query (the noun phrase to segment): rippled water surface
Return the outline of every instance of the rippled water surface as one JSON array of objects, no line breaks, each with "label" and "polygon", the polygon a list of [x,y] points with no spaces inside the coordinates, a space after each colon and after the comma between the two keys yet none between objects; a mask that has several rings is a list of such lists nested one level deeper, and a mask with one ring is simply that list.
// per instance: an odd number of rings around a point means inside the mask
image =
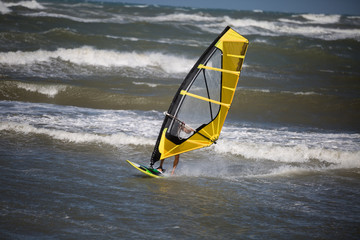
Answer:
[{"label": "rippled water surface", "polygon": [[[301,14],[180,8],[145,5],[73,1],[34,1],[0,1],[0,239],[169,239],[261,239],[265,236],[270,239],[358,239],[360,231],[360,187],[360,101],[359,66],[360,16]],[[175,176],[159,180],[146,177],[126,163],[126,158],[147,166],[166,110],[183,79],[205,49],[228,24],[247,39],[250,43],[235,97],[218,143],[208,148],[183,154]],[[164,163],[169,172],[173,162],[171,158]]]}]

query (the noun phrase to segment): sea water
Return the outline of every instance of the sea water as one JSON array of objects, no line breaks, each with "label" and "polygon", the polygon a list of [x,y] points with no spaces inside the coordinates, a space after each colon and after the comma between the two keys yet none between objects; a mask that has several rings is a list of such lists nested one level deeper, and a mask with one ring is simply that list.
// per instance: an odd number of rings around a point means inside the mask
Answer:
[{"label": "sea water", "polygon": [[[82,1],[4,1],[0,2],[0,239],[208,239],[359,239],[360,231],[360,57],[360,17],[347,15],[297,14],[273,12],[185,8]],[[166,110],[183,79],[205,49],[228,24],[248,39],[250,43],[234,100],[218,142],[210,147],[181,155],[175,176],[160,180],[146,177],[126,163],[127,159],[147,166]],[[167,159],[164,166],[170,173],[173,159]]]}]

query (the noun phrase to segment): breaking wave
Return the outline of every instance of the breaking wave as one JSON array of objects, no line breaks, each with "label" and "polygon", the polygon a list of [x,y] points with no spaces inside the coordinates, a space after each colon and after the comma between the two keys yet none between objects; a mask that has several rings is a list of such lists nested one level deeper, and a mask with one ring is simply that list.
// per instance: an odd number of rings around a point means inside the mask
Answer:
[{"label": "breaking wave", "polygon": [[122,133],[119,133],[107,135],[103,135],[92,133],[87,133],[81,132],[79,133],[53,129],[39,128],[33,126],[25,123],[5,122],[0,122],[0,131],[9,130],[24,134],[39,134],[48,136],[54,139],[68,142],[79,143],[91,143],[106,144],[117,147],[121,145],[149,145],[154,143],[154,141],[143,137],[137,136],[133,136]]},{"label": "breaking wave", "polygon": [[167,73],[180,73],[189,71],[190,67],[194,64],[195,60],[184,57],[154,52],[145,52],[141,53],[133,51],[134,52],[121,52],[110,50],[100,50],[87,46],[70,49],[60,48],[54,51],[40,50],[25,52],[21,51],[0,53],[0,64],[15,65],[31,65],[37,63],[54,61],[59,60],[65,61],[79,65],[87,65],[105,67],[125,67],[136,68],[147,67],[160,69]]},{"label": "breaking wave", "polygon": [[30,9],[45,9],[45,7],[41,4],[36,1],[37,0],[32,0],[30,1],[10,2],[5,3],[1,1],[0,2],[0,12],[3,14],[11,13],[13,11],[9,8],[13,7],[18,6],[24,7]]},{"label": "breaking wave", "polygon": [[3,14],[7,14],[11,12],[12,10],[5,4],[1,1],[0,2],[0,13]]},{"label": "breaking wave", "polygon": [[224,142],[215,146],[214,149],[217,153],[229,153],[235,155],[239,155],[247,159],[260,159],[269,160],[277,162],[290,163],[305,163],[314,160],[327,163],[332,165],[331,168],[360,168],[360,162],[357,160],[360,159],[360,151],[348,151],[336,149],[329,149],[318,147],[312,148],[304,144],[289,146],[285,146],[269,143],[265,144],[259,143],[242,143],[224,140]]},{"label": "breaking wave", "polygon": [[[300,16],[305,19],[310,23],[315,24],[334,24],[339,22],[341,17],[341,15],[334,15],[316,14],[301,14]],[[294,15],[294,17],[296,17],[299,15]]]},{"label": "breaking wave", "polygon": [[218,28],[227,25],[231,25],[241,30],[247,34],[253,34],[265,36],[299,35],[307,37],[316,38],[326,40],[353,39],[360,40],[360,34],[358,29],[345,29],[326,27],[314,25],[306,25],[302,22],[291,20],[287,20],[281,19],[278,21],[267,21],[251,19],[250,18],[244,19],[235,19],[225,16],[224,19],[224,23],[216,24],[208,24],[208,31],[215,32],[213,29],[214,26]]},{"label": "breaking wave", "polygon": [[106,23],[114,23],[123,24],[141,22],[167,24],[175,23],[183,25],[193,25],[200,28],[205,31],[212,33],[217,33],[222,30],[225,26],[229,25],[241,30],[242,34],[247,35],[273,36],[296,35],[327,40],[353,39],[360,40],[360,34],[357,28],[353,26],[350,28],[339,28],[332,25],[341,23],[341,15],[309,14],[293,15],[286,18],[283,17],[272,21],[268,20],[257,20],[251,17],[236,18],[228,15],[222,16],[215,16],[208,13],[199,12],[189,13],[178,12],[167,14],[163,14],[152,16],[139,16],[129,15],[125,13],[119,14],[114,14],[104,13],[104,17],[100,18],[97,16],[79,17],[78,15],[72,15],[53,13],[43,12],[29,13],[25,16],[34,17],[45,17],[69,19],[73,21],[89,23],[93,22]]},{"label": "breaking wave", "polygon": [[[129,145],[152,146],[155,142],[157,131],[153,131],[160,128],[162,119],[162,113],[155,111],[111,110],[99,110],[59,105],[43,104],[2,101],[1,106],[0,131],[14,131],[21,134],[38,134],[45,135],[56,140],[78,143],[96,143],[114,146]],[[250,160],[264,160],[287,164],[293,167],[292,164],[304,164],[312,169],[311,161],[317,161],[327,169],[352,168],[360,168],[360,134],[352,133],[329,133],[300,131],[285,129],[268,129],[255,127],[226,125],[223,129],[220,140],[209,149],[220,155],[229,154]]]},{"label": "breaking wave", "polygon": [[[271,143],[264,144],[259,142],[253,143],[243,143],[227,140],[220,140],[217,144],[211,147],[217,154],[229,154],[241,156],[246,159],[267,160],[289,164],[294,163],[307,163],[313,160],[324,163],[324,166],[329,169],[356,168],[360,168],[360,151],[349,151],[337,149],[329,149],[321,147],[311,147],[305,144],[301,144],[292,146],[283,146]],[[54,139],[67,142],[80,143],[92,143],[105,144],[117,147],[124,145],[152,146],[154,143],[154,137],[143,137],[139,135],[132,135],[121,132],[112,134],[79,132],[73,132],[66,130],[37,127],[27,123],[7,122],[0,122],[0,131],[14,131],[23,134],[36,134],[45,135]],[[278,169],[274,171],[285,171],[294,170],[298,171],[298,169],[304,170],[304,167],[298,168],[289,165],[285,170]],[[315,168],[310,166],[308,170]]]},{"label": "breaking wave", "polygon": [[158,84],[151,83],[141,82],[135,82],[134,80],[133,84],[136,85],[145,85],[149,87],[154,88],[158,86]]},{"label": "breaking wave", "polygon": [[36,92],[45,95],[51,98],[54,98],[58,93],[66,90],[67,86],[63,85],[40,85],[28,83],[17,83],[17,87],[23,89],[27,90],[25,91]]}]

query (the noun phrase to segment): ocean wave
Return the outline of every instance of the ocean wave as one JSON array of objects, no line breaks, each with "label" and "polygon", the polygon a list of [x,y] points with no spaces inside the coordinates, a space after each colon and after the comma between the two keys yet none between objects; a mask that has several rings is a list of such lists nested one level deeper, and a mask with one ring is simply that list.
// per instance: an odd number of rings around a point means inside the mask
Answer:
[{"label": "ocean wave", "polygon": [[41,4],[36,1],[37,0],[32,0],[30,1],[23,1],[12,3],[4,3],[5,6],[8,7],[20,6],[31,9],[45,9],[45,7]]},{"label": "ocean wave", "polygon": [[0,2],[0,13],[3,14],[7,14],[13,11],[5,4],[1,1]]},{"label": "ocean wave", "polygon": [[186,23],[195,22],[207,22],[220,21],[223,19],[220,17],[215,17],[208,14],[205,14],[201,12],[199,12],[195,14],[183,13],[175,13],[171,14],[154,16],[150,17],[137,17],[136,19],[137,21],[158,22],[188,22]]},{"label": "ocean wave", "polygon": [[310,23],[315,24],[332,24],[339,23],[341,18],[341,15],[334,15],[316,14],[302,14],[300,15],[294,15],[294,17],[300,16],[306,20]]},{"label": "ocean wave", "polygon": [[56,13],[41,12],[37,12],[35,13],[30,13],[24,14],[25,16],[32,17],[44,17],[59,18],[68,19],[73,21],[87,23],[91,23],[106,22],[106,20],[104,19],[89,18],[77,17],[64,14]]},{"label": "ocean wave", "polygon": [[[131,82],[119,87],[111,87],[108,89],[98,89],[95,87],[89,87],[86,82],[80,84],[70,85],[55,83],[33,83],[13,81],[0,81],[0,99],[4,100],[13,101],[36,102],[40,101],[44,103],[55,103],[61,105],[68,105],[98,109],[135,109],[144,110],[163,109],[168,108],[169,100],[168,95],[161,97],[145,94],[146,96],[142,95],[144,92],[141,87],[137,87]],[[167,84],[156,83],[159,91],[168,92],[169,85]],[[139,82],[145,84],[144,86],[152,85],[152,83]],[[136,91],[136,95],[132,94]],[[173,85],[170,85],[171,90]],[[149,88],[154,88],[149,86]]]},{"label": "ocean wave", "polygon": [[[238,155],[246,159],[264,160],[268,160],[283,164],[286,164],[279,167],[273,167],[255,172],[248,173],[244,171],[245,176],[250,177],[265,177],[283,175],[289,175],[304,174],[309,172],[338,169],[345,169],[360,168],[360,163],[358,160],[360,157],[360,151],[348,151],[319,148],[310,148],[304,145],[300,145],[291,147],[276,146],[271,144],[266,145],[260,144],[237,143],[225,140],[221,140],[210,148],[218,154],[227,154]],[[144,137],[139,135],[131,135],[124,133],[104,134],[98,133],[76,132],[72,132],[68,130],[63,130],[39,127],[36,127],[27,123],[7,122],[0,122],[0,131],[12,131],[21,134],[27,134],[44,135],[52,139],[67,142],[78,144],[104,144],[115,147],[120,147],[125,145],[144,146],[153,146],[155,142],[153,138]],[[179,175],[207,175],[202,170],[196,171],[196,167],[188,165],[191,169],[184,168]],[[230,167],[230,162],[224,165]],[[291,164],[299,164],[302,166],[295,166]],[[316,164],[312,163],[316,159]],[[230,176],[227,172],[226,176]]]},{"label": "ocean wave", "polygon": [[321,95],[320,93],[312,92],[296,92],[284,91],[280,92],[282,93],[289,94],[298,95],[302,95],[306,96],[311,95]]},{"label": "ocean wave", "polygon": [[186,23],[197,22],[195,23],[202,22],[209,22],[218,21],[222,19],[218,17],[214,17],[210,15],[201,13],[194,14],[182,13],[175,13],[163,15],[163,14],[158,15],[154,16],[137,16],[126,14],[106,14],[106,17],[100,18],[90,18],[91,16],[86,17],[82,17],[74,16],[67,14],[53,13],[42,11],[43,12],[27,13],[23,15],[30,17],[41,17],[60,18],[67,19],[78,22],[91,23],[122,23],[145,22],[154,23],[165,22],[169,23],[170,22]]},{"label": "ocean wave", "polygon": [[52,13],[41,11],[43,12],[29,13],[24,15],[31,17],[45,17],[69,19],[73,21],[89,23],[116,23],[121,24],[141,22],[168,24],[172,24],[193,25],[205,31],[212,33],[217,33],[225,27],[229,25],[241,30],[241,34],[248,35],[275,36],[290,35],[298,35],[313,38],[317,38],[327,40],[352,39],[360,40],[360,34],[357,28],[328,27],[327,25],[340,23],[341,15],[309,14],[293,15],[292,18],[284,18],[274,19],[273,21],[259,20],[250,17],[236,18],[227,15],[223,16],[215,16],[208,13],[201,12],[191,13],[178,12],[167,14],[162,13],[154,16],[148,16],[132,15],[124,13],[103,13],[101,19],[97,13],[94,16],[88,15],[83,16],[60,13]]},{"label": "ocean wave", "polygon": [[44,85],[28,83],[17,83],[17,87],[23,89],[27,90],[25,91],[36,92],[45,95],[51,98],[54,98],[58,93],[66,90],[67,86],[63,85]]},{"label": "ocean wave", "polygon": [[[112,110],[95,109],[39,103],[30,103],[10,101],[0,101],[0,131],[14,131],[21,134],[41,134],[57,140],[78,143],[98,143],[116,146],[129,144],[136,145],[153,145],[157,136],[163,117],[161,113],[156,111]],[[247,126],[237,126],[225,124],[221,134],[221,138],[217,144],[211,146],[210,150],[221,155],[232,154],[246,159],[265,160],[283,164],[302,164],[313,166],[311,162],[315,160],[318,164],[327,168],[360,168],[360,134],[342,133],[311,132],[311,131],[269,128],[263,128]]]},{"label": "ocean wave", "polygon": [[202,41],[198,41],[194,39],[174,39],[166,38],[152,39],[140,38],[132,37],[116,36],[110,35],[106,35],[107,38],[114,39],[120,39],[124,41],[139,42],[139,41],[152,42],[171,45],[173,46],[176,45],[190,46],[195,47],[205,47],[209,45],[210,43],[211,42]]},{"label": "ocean wave", "polygon": [[80,48],[68,49],[60,48],[54,51],[39,50],[28,52],[21,51],[0,53],[0,64],[15,65],[30,65],[42,62],[49,62],[58,60],[67,61],[74,64],[107,67],[118,67],[141,68],[153,68],[160,69],[167,73],[177,73],[188,72],[195,61],[195,60],[184,57],[156,52],[145,52],[141,53],[137,52],[121,52],[109,50],[101,50],[86,46]]},{"label": "ocean wave", "polygon": [[280,94],[297,95],[301,95],[305,96],[314,95],[321,95],[323,94],[311,91],[302,92],[290,91],[277,91],[268,89],[252,88],[248,88],[239,86],[238,88],[237,86],[237,90],[245,92],[253,92],[275,94]]},{"label": "ocean wave", "polygon": [[236,28],[241,29],[243,34],[251,34],[267,36],[295,35],[299,35],[307,37],[316,38],[326,40],[353,39],[360,40],[360,32],[356,29],[347,29],[335,28],[312,25],[306,25],[290,24],[286,22],[282,21],[271,21],[257,20],[248,18],[244,19],[235,19],[225,16],[224,19],[224,23],[218,24],[209,24],[207,28],[209,31],[214,32],[213,26],[218,27],[228,25],[234,26]]},{"label": "ocean wave", "polygon": [[329,149],[317,147],[311,148],[305,144],[301,144],[292,146],[284,146],[271,143],[242,143],[224,140],[222,143],[214,146],[215,152],[223,154],[228,153],[235,155],[239,155],[247,159],[262,159],[285,163],[305,163],[314,160],[331,164],[331,168],[360,168],[360,162],[357,160],[360,159],[360,151],[348,151],[336,149]]},{"label": "ocean wave", "polygon": [[[247,159],[264,160],[269,160],[288,164],[299,163],[309,163],[313,160],[318,161],[322,167],[315,167],[310,165],[306,167],[299,167],[287,166],[286,169],[275,169],[271,174],[283,174],[292,171],[312,171],[315,169],[339,169],[360,168],[360,151],[348,151],[337,149],[329,149],[317,147],[312,148],[304,144],[289,146],[282,146],[271,143],[266,144],[262,143],[240,143],[235,141],[225,140],[221,140],[210,148],[218,154],[229,154],[242,156]],[[68,130],[38,127],[32,125],[28,123],[10,122],[0,122],[0,131],[14,131],[21,134],[36,134],[45,135],[53,139],[80,144],[81,143],[92,143],[105,144],[117,147],[124,145],[153,146],[154,142],[154,137],[143,137],[141,133],[138,135],[127,134],[122,132],[113,134],[78,132],[73,132]],[[111,127],[111,123],[106,122],[102,119],[102,124],[107,124],[107,127]],[[90,122],[86,120],[86,125]],[[65,119],[61,120],[65,123]]]},{"label": "ocean wave", "polygon": [[[102,4],[97,4],[97,2],[95,1],[86,1],[84,2],[74,3],[68,2],[70,3],[58,2],[54,3],[53,2],[53,7],[56,8],[59,6],[69,9],[67,8],[77,8],[81,9],[82,8],[103,9],[104,7],[104,5]],[[47,2],[47,5],[52,5],[50,2]]]},{"label": "ocean wave", "polygon": [[331,168],[315,166],[305,166],[299,167],[293,166],[286,165],[271,169],[270,169],[264,173],[252,173],[247,175],[246,177],[255,178],[265,178],[283,176],[288,176],[305,175],[310,173],[312,174],[315,172],[322,172],[327,169],[331,170]]},{"label": "ocean wave", "polygon": [[125,8],[146,8],[150,6],[151,5],[142,4],[144,5],[138,4],[133,4],[131,5],[124,5]]},{"label": "ocean wave", "polygon": [[107,135],[102,135],[93,133],[89,133],[79,132],[80,133],[66,131],[62,130],[42,128],[36,127],[25,123],[7,122],[0,122],[0,131],[14,131],[18,133],[25,134],[36,134],[45,135],[54,139],[63,141],[67,142],[78,143],[90,143],[107,144],[113,146],[118,147],[122,145],[150,145],[154,144],[154,140],[138,136],[133,136],[122,133],[119,133]]},{"label": "ocean wave", "polygon": [[334,15],[316,14],[303,14],[299,15],[292,15],[292,19],[287,18],[283,18],[277,19],[281,22],[299,24],[303,24],[301,25],[308,24],[318,24],[322,25],[329,24],[335,24],[340,23],[341,15]]},{"label": "ocean wave", "polygon": [[154,88],[158,86],[158,84],[151,83],[141,82],[135,82],[134,80],[133,84],[136,85],[145,85],[149,87]]},{"label": "ocean wave", "polygon": [[112,135],[121,132],[131,136],[143,136],[150,139],[156,138],[157,131],[151,131],[161,127],[162,114],[152,111],[114,110],[106,110],[69,106],[65,106],[41,103],[37,103],[10,101],[0,101],[0,122],[5,122],[22,123],[36,127],[40,126],[41,128],[61,130],[65,131],[83,133],[94,133],[102,135]]},{"label": "ocean wave", "polygon": [[360,34],[357,28],[334,28],[325,26],[317,24],[310,24],[310,22],[305,22],[294,20],[280,18],[278,21],[272,21],[258,20],[250,18],[232,18],[228,16],[224,16],[221,20],[218,17],[217,21],[202,24],[202,29],[212,33],[217,33],[226,26],[229,25],[236,29],[244,35],[276,36],[300,35],[301,36],[326,40],[330,40],[353,39],[360,40]]},{"label": "ocean wave", "polygon": [[238,127],[224,126],[222,133],[222,140],[217,144],[212,147],[216,153],[238,155],[247,159],[266,160],[289,164],[309,163],[314,160],[323,164],[328,168],[356,168],[360,167],[360,162],[357,160],[360,159],[360,134],[340,133],[330,133],[298,131],[291,131],[288,129],[267,129],[248,127]]}]

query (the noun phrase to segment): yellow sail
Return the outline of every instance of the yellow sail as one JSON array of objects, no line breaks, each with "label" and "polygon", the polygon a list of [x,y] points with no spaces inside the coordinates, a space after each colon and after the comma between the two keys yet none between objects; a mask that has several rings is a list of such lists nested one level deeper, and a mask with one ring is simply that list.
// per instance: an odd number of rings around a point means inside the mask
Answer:
[{"label": "yellow sail", "polygon": [[218,139],[223,125],[232,102],[248,46],[248,40],[229,27],[227,27],[215,40],[202,55],[184,80],[175,96],[173,101],[165,117],[151,160],[151,166],[157,161],[163,159],[179,154],[211,145]]}]

